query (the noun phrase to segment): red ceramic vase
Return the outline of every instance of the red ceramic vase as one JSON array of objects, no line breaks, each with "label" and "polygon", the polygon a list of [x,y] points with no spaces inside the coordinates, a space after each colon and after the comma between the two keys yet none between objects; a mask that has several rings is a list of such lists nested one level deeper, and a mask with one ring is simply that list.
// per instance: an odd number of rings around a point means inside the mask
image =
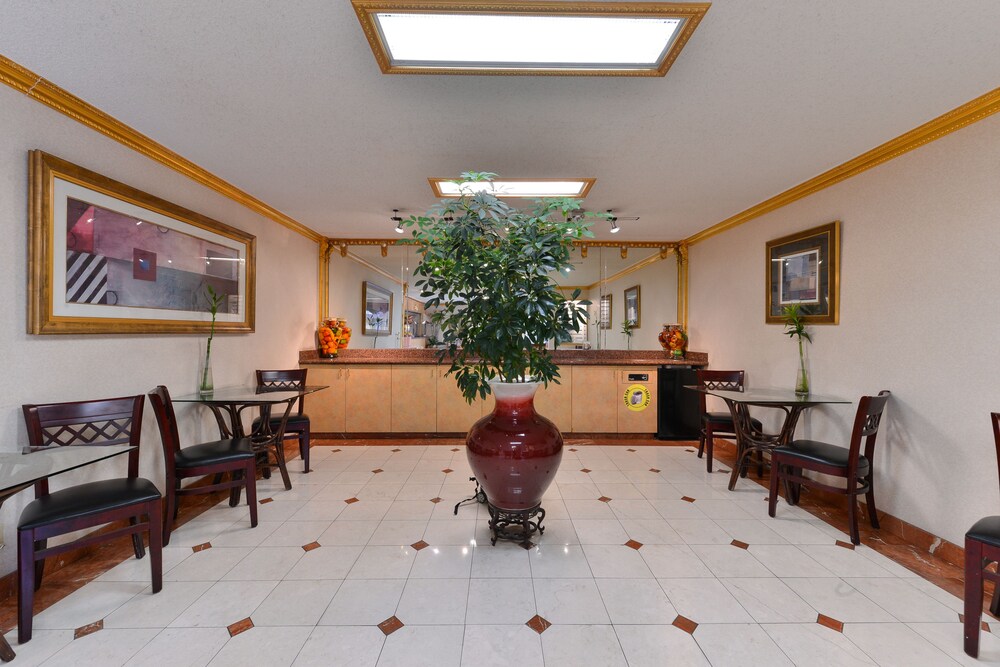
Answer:
[{"label": "red ceramic vase", "polygon": [[491,387],[496,401],[495,409],[491,414],[477,421],[469,431],[466,442],[469,463],[490,504],[502,510],[528,510],[540,504],[543,495],[555,476],[562,458],[563,438],[553,422],[535,412],[533,401],[539,383],[492,383]]}]

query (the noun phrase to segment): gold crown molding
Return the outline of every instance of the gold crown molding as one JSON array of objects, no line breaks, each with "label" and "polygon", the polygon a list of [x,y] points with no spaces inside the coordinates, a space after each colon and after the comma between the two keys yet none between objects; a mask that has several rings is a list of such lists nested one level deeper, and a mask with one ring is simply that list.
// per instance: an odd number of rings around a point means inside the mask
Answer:
[{"label": "gold crown molding", "polygon": [[[710,3],[589,2],[536,2],[532,0],[509,0],[505,2],[495,2],[491,0],[352,0],[352,4],[380,69],[383,74],[523,76],[583,76],[664,77],[711,6]],[[373,17],[376,12],[401,11],[416,13],[435,13],[446,12],[535,15],[573,15],[582,16],[631,15],[659,16],[685,19],[680,31],[675,37],[664,60],[656,70],[582,70],[578,71],[534,69],[485,70],[481,69],[398,67],[393,66],[384,47]]]},{"label": "gold crown molding", "polygon": [[0,54],[0,82],[149,158],[290,229],[317,243],[324,239],[322,235],[176,153],[69,92]]},{"label": "gold crown molding", "polygon": [[[503,182],[531,182],[535,183],[556,182],[581,182],[583,186],[579,194],[568,196],[573,199],[582,199],[587,197],[596,181],[595,177],[583,178],[568,177],[564,178],[507,178],[497,177],[496,181]],[[445,195],[441,189],[441,184],[456,182],[456,178],[428,177],[428,182],[435,197],[442,199],[455,199],[456,195]],[[493,192],[494,195],[500,198],[518,198],[541,199],[545,198],[534,195],[504,195]]]},{"label": "gold crown molding", "polygon": [[852,177],[992,115],[1000,111],[1000,88],[997,88],[922,125],[840,165],[695,234],[684,241],[690,245],[700,242]]},{"label": "gold crown molding", "polygon": [[[668,241],[606,241],[586,240],[584,241],[574,241],[574,246],[588,248],[602,247],[617,248],[656,248],[661,250],[661,254],[668,254],[684,242]],[[419,245],[413,238],[330,238],[325,240],[332,247],[343,248],[351,246],[414,246]]]}]

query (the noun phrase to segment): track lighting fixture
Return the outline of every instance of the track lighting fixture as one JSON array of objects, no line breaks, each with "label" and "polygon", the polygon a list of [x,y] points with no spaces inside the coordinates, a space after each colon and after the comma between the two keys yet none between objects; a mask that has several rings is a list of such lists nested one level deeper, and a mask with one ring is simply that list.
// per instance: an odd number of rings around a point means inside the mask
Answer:
[{"label": "track lighting fixture", "polygon": [[399,210],[397,209],[393,209],[393,216],[391,216],[390,220],[396,223],[395,232],[399,234],[403,234],[404,230],[402,226],[402,217],[398,216]]}]

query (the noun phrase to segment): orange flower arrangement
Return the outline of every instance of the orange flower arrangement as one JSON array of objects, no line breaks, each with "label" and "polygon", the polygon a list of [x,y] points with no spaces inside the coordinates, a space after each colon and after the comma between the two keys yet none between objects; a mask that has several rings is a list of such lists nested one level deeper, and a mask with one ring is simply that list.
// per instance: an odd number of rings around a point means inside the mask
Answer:
[{"label": "orange flower arrangement", "polygon": [[676,358],[683,358],[688,342],[688,337],[686,333],[680,325],[675,324],[671,325],[664,325],[664,330],[659,334],[659,339],[665,350],[669,352],[671,357]]},{"label": "orange flower arrangement", "polygon": [[330,358],[336,357],[339,350],[347,347],[351,337],[351,328],[347,326],[347,320],[340,318],[334,318],[321,321],[317,334],[320,352],[320,356]]}]

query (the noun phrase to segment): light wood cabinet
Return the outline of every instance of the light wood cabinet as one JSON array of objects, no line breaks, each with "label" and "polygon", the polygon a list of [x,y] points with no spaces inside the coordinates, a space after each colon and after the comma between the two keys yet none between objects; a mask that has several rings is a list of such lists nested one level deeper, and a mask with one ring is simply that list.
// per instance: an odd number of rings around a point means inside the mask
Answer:
[{"label": "light wood cabinet", "polygon": [[399,365],[391,367],[391,432],[422,433],[437,431],[437,368],[432,366],[412,365]]},{"label": "light wood cabinet", "polygon": [[551,420],[563,432],[569,432],[573,431],[572,410],[572,382],[573,366],[562,366],[560,370],[560,385],[552,382],[546,387],[540,387],[536,393],[534,402],[537,413]]},{"label": "light wood cabinet", "polygon": [[[445,376],[447,369],[439,367],[436,373],[437,377],[436,386],[437,412],[437,432],[456,432],[465,433],[484,413],[484,401],[477,399],[470,405],[465,399],[456,384],[454,376]],[[492,410],[492,402],[489,409]]]},{"label": "light wood cabinet", "polygon": [[346,431],[346,370],[342,367],[310,366],[307,377],[308,385],[327,385],[328,388],[306,396],[304,404],[304,412],[310,417],[310,427],[312,432],[333,433],[340,433]]},{"label": "light wood cabinet", "polygon": [[615,433],[618,427],[616,369],[603,366],[574,366],[572,374],[571,390],[572,394],[572,431],[580,433]]},{"label": "light wood cabinet", "polygon": [[380,366],[376,365],[366,366],[357,365],[346,368],[346,431],[350,433],[377,432],[390,432],[391,414],[391,366]]},{"label": "light wood cabinet", "polygon": [[[618,391],[617,396],[617,433],[646,433],[651,435],[657,431],[657,402],[656,367],[630,367],[616,370]],[[639,385],[646,388],[649,393],[649,402],[643,410],[631,410],[626,400],[626,393],[632,385]],[[639,396],[635,396],[634,401],[642,400]]]}]

